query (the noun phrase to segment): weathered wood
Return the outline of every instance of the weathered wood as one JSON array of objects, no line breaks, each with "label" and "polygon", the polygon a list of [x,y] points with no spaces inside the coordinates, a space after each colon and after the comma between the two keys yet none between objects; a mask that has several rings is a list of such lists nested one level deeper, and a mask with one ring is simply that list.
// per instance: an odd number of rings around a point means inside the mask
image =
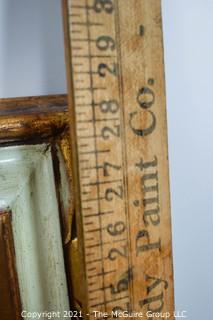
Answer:
[{"label": "weathered wood", "polygon": [[67,99],[66,95],[58,95],[56,96],[30,97],[22,98],[0,99],[0,142],[21,141],[33,140],[38,141],[53,136],[55,136],[63,131],[68,124],[67,105]]},{"label": "weathered wood", "polygon": [[[82,284],[85,288],[84,311],[91,320],[105,312],[112,318],[112,312],[132,311],[133,317],[138,318],[136,313],[141,312],[148,317],[147,312],[168,312],[173,320],[174,306],[169,185],[164,73],[161,16],[160,0],[63,0],[65,40],[69,98],[75,199],[75,208],[77,212],[79,247],[85,273]],[[103,312],[99,314],[94,311]]]},{"label": "weathered wood", "polygon": [[[50,95],[48,96],[26,97],[16,98],[0,99],[0,143],[3,147],[6,144],[37,144],[41,142],[47,142],[52,144],[54,151],[58,147],[63,157],[66,169],[66,174],[71,180],[70,157],[69,126],[67,95]],[[66,213],[63,213],[64,220],[62,223],[65,229],[63,234],[64,238],[68,237],[68,233],[70,233],[71,223],[70,223],[71,209],[66,208]],[[54,168],[59,164],[58,158],[59,154],[57,154],[55,159]],[[58,168],[56,174],[60,181],[60,173]],[[57,184],[62,182],[56,180]]]},{"label": "weathered wood", "polygon": [[10,319],[19,320],[21,319],[21,303],[16,270],[15,256],[13,238],[11,222],[11,212],[2,211],[0,214],[0,310],[1,320],[6,320]]},{"label": "weathered wood", "polygon": [[63,94],[59,95],[55,95],[37,96],[24,97],[6,98],[0,98],[0,115],[17,116],[18,114],[22,115],[36,113],[41,113],[40,114],[53,112],[61,110],[62,111],[67,109],[67,95]]}]

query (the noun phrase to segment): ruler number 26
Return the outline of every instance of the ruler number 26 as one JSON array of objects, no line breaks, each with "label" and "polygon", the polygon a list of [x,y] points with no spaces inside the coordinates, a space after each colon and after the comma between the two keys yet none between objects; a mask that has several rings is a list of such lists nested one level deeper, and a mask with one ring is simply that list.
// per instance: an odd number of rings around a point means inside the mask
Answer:
[{"label": "ruler number 26", "polygon": [[128,251],[127,250],[127,246],[122,246],[121,248],[117,249],[118,248],[113,248],[109,251],[108,258],[112,261],[116,260],[119,256],[126,258],[127,258]]},{"label": "ruler number 26", "polygon": [[117,236],[122,234],[126,229],[125,223],[121,221],[116,222],[113,226],[113,224],[109,224],[107,227],[107,229],[108,233],[112,236]]},{"label": "ruler number 26", "polygon": [[[114,224],[110,224],[107,226],[107,230],[110,235],[114,237],[114,236],[118,236],[124,233],[126,229],[125,223],[121,221],[119,221]],[[108,256],[108,257],[111,261],[116,260],[119,256],[123,257],[127,257],[127,248],[126,246],[122,246],[122,247],[118,249],[119,248],[113,248],[109,251]],[[114,293],[116,293],[115,291]]]}]

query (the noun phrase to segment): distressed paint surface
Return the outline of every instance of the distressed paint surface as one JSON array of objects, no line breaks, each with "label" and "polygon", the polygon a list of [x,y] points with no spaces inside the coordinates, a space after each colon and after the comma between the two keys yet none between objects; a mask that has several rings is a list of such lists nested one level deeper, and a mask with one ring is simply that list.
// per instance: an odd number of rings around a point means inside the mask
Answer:
[{"label": "distressed paint surface", "polygon": [[12,210],[12,226],[14,235],[14,239],[18,276],[23,310],[40,312],[53,310],[62,312],[69,309],[68,293],[65,273],[58,207],[54,178],[51,151],[47,144],[42,145],[7,147],[0,148],[0,193],[1,205]]}]

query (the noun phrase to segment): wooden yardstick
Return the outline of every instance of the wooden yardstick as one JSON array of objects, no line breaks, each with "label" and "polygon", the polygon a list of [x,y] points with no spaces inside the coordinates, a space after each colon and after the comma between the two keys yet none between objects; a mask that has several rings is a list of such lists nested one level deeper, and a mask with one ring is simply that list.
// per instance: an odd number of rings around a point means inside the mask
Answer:
[{"label": "wooden yardstick", "polygon": [[85,287],[84,316],[90,319],[119,317],[123,318],[132,316],[134,320],[141,317],[154,319],[157,313],[170,315],[169,320],[174,318],[172,255],[167,142],[163,53],[160,0],[63,0],[63,7],[65,27],[66,60],[67,66],[73,159],[75,203],[78,227],[78,238],[84,274],[81,285]]}]

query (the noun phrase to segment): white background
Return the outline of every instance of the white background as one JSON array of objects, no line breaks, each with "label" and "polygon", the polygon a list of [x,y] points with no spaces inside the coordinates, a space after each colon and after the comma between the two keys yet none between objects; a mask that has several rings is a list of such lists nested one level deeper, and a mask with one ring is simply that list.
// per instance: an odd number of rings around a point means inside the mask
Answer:
[{"label": "white background", "polygon": [[[213,189],[212,185],[213,175],[213,111],[212,107],[213,91],[213,0],[162,0],[165,55],[169,141],[170,170],[171,182],[175,284],[176,310],[188,310],[189,320],[211,319],[213,278],[212,274],[213,268]],[[0,97],[5,97],[65,93],[66,89],[60,0],[0,0]]]}]

